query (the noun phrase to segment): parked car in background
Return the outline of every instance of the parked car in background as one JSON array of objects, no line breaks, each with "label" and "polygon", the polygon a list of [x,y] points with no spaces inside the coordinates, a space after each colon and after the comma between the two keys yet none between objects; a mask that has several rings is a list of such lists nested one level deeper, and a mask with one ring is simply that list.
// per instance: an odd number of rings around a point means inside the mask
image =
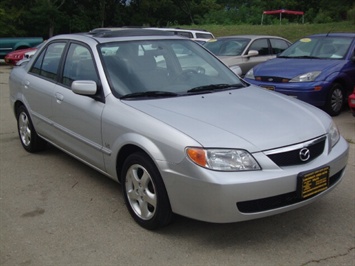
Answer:
[{"label": "parked car in background", "polygon": [[37,45],[37,46],[25,49],[18,50],[11,52],[5,56],[5,63],[12,65],[16,65],[23,60],[26,60],[33,56],[37,50],[39,48],[45,43],[43,42]]},{"label": "parked car in background", "polygon": [[235,72],[239,66],[242,71],[242,77],[246,74],[249,69],[260,63],[275,57],[280,53],[290,46],[291,42],[283,38],[275,36],[253,35],[239,35],[235,36],[228,36],[210,40],[202,45],[209,50],[218,57],[218,58]]},{"label": "parked car in background", "polygon": [[329,33],[314,35],[301,39],[279,55],[276,59],[273,59],[259,65],[250,70],[245,77],[248,82],[297,98],[314,105],[325,109],[329,114],[334,116],[340,113],[348,95],[351,93],[355,85],[355,33]]},{"label": "parked car in background", "polygon": [[4,59],[6,64],[15,65],[21,60],[23,59],[26,52],[29,52],[37,49],[33,47],[33,48],[22,49],[11,52],[6,55]]},{"label": "parked car in background", "polygon": [[349,106],[351,111],[352,111],[353,116],[355,116],[355,85],[354,88],[353,93],[349,96],[348,101]]},{"label": "parked car in background", "polygon": [[38,49],[42,44],[43,46],[43,43],[35,49],[29,51],[24,54],[23,59],[22,59],[16,63],[17,66],[21,65],[25,62],[27,62],[34,56]]},{"label": "parked car in background", "polygon": [[0,59],[3,59],[9,53],[18,50],[26,49],[29,48],[34,47],[42,42],[43,42],[43,38],[39,37],[1,37],[0,40]]},{"label": "parked car in background", "polygon": [[196,41],[201,44],[205,43],[208,40],[213,39],[215,38],[213,34],[212,33],[205,30],[199,29],[192,29],[172,28],[147,28],[150,29],[155,29],[170,32],[176,35],[192,39]]},{"label": "parked car in background", "polygon": [[203,221],[225,223],[254,219],[285,212],[308,204],[324,196],[340,183],[346,167],[349,147],[347,142],[339,133],[331,118],[322,110],[295,99],[247,84],[203,47],[190,39],[172,35],[162,31],[137,29],[123,29],[90,34],[77,34],[59,35],[52,38],[41,48],[27,64],[13,68],[9,80],[11,106],[17,121],[18,134],[23,148],[29,152],[36,152],[45,148],[48,142],[59,148],[109,177],[121,183],[126,206],[135,221],[144,228],[153,229],[164,226],[171,222],[174,213]]},{"label": "parked car in background", "polygon": [[[173,28],[151,27],[145,27],[142,29],[155,30],[156,30],[168,32],[174,35],[180,36],[195,40],[197,42],[201,44],[205,43],[208,40],[215,38],[213,34],[212,33],[205,30],[197,29],[191,29]],[[129,27],[110,27],[106,28],[96,28],[90,31],[90,33],[94,33],[108,31],[112,31],[124,29],[129,29]]]}]

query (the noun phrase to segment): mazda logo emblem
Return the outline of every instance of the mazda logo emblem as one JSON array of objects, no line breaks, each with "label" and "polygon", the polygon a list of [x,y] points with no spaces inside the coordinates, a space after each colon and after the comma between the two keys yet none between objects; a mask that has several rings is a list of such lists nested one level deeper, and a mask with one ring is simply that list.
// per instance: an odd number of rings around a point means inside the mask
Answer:
[{"label": "mazda logo emblem", "polygon": [[308,160],[309,160],[310,156],[310,150],[308,148],[304,148],[300,150],[299,155],[300,160],[304,162]]}]

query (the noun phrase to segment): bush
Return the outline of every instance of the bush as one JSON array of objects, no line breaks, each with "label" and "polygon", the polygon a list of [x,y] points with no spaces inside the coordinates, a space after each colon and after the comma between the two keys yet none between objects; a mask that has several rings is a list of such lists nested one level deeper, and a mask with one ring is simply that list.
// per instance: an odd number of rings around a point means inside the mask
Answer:
[{"label": "bush", "polygon": [[320,24],[321,23],[329,23],[333,22],[333,20],[329,14],[328,13],[321,10],[320,10],[315,18],[313,22],[316,23]]}]

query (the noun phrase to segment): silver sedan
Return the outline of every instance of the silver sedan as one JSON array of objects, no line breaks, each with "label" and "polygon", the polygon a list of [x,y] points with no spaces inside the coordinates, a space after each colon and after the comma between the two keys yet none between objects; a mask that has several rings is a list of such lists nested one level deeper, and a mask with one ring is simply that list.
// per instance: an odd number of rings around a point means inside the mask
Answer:
[{"label": "silver sedan", "polygon": [[205,48],[211,51],[215,55],[224,63],[233,70],[234,73],[243,76],[253,67],[259,64],[275,57],[291,45],[291,42],[281,37],[264,35],[236,35],[234,36],[226,36],[215,39],[211,39],[203,44]]},{"label": "silver sedan", "polygon": [[292,98],[245,83],[209,52],[193,41],[153,30],[131,29],[82,34],[60,35],[48,40],[28,63],[15,67],[10,74],[10,102],[17,120],[19,136],[23,147],[29,152],[37,152],[44,149],[50,143],[111,178],[121,183],[127,208],[136,222],[147,229],[155,229],[169,224],[177,214],[204,221],[220,223],[234,222],[259,218],[291,210],[309,204],[332,190],[341,180],[347,163],[348,145],[328,115],[321,110]]}]

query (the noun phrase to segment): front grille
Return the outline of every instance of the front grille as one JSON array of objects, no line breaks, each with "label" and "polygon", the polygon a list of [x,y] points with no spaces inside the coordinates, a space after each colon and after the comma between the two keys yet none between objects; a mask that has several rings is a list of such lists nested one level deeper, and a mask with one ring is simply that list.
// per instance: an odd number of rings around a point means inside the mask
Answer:
[{"label": "front grille", "polygon": [[[299,145],[292,146],[288,148],[281,149],[275,151],[269,151],[265,152],[268,157],[276,164],[281,167],[286,166],[298,165],[307,163],[314,159],[323,153],[325,145],[326,139],[327,138],[323,137],[310,142]],[[305,148],[309,149],[310,156],[307,160],[303,161],[301,160],[300,151]]]},{"label": "front grille", "polygon": [[280,83],[284,83],[286,79],[287,81],[289,80],[281,77],[267,76],[256,76],[255,79],[259,81],[266,82]]},{"label": "front grille", "polygon": [[[239,211],[243,213],[253,213],[265,211],[283,207],[297,203],[303,201],[303,199],[299,197],[297,191],[279,195],[271,197],[253,200],[241,202],[239,202],[236,204]],[[329,187],[333,186],[341,177],[344,170],[343,168],[341,171],[330,177],[329,183]],[[312,196],[306,199],[312,198]],[[313,195],[316,196],[317,194]]]}]

